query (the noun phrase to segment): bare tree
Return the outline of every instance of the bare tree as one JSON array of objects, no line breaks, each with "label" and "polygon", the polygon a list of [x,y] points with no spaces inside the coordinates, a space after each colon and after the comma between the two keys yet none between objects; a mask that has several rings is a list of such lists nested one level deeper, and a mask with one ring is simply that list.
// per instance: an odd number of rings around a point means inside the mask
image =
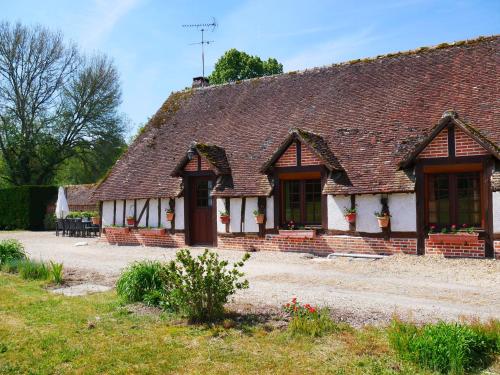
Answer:
[{"label": "bare tree", "polygon": [[92,147],[95,142],[114,136],[123,134],[123,125],[117,110],[121,100],[121,92],[118,74],[112,62],[104,56],[86,57],[79,53],[75,46],[65,44],[60,33],[54,33],[42,27],[29,28],[19,24],[0,23],[0,149],[5,169],[3,178],[16,185],[29,184],[43,184],[51,182],[58,166],[64,161],[79,152],[83,154]]}]

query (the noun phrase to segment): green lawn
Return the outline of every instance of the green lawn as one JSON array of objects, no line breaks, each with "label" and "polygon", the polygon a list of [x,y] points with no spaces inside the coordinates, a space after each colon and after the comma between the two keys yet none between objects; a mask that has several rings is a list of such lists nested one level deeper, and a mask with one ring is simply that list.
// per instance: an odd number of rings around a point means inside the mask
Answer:
[{"label": "green lawn", "polygon": [[[179,325],[179,320],[171,317],[141,316],[129,313],[127,309],[119,304],[114,292],[81,297],[69,297],[57,296],[45,291],[41,282],[26,282],[15,276],[0,273],[0,374],[31,373],[37,374],[54,373],[196,373],[239,374],[244,373],[265,374],[284,373],[288,374],[311,373],[350,374],[424,374],[411,365],[400,361],[389,347],[384,329],[347,330],[317,339],[303,337],[293,338],[285,332],[276,330],[269,332],[262,326],[247,326],[231,328]],[[96,322],[94,328],[89,328],[89,321]]]}]

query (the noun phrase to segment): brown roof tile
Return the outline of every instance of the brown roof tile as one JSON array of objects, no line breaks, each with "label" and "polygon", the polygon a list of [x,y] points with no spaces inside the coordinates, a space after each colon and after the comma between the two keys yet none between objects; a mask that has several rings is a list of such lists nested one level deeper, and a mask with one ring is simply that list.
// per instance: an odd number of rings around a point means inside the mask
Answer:
[{"label": "brown roof tile", "polygon": [[333,179],[325,186],[325,192],[337,194],[406,191],[415,190],[411,173],[398,169],[398,165],[440,120],[444,111],[453,109],[484,138],[497,147],[500,143],[500,63],[500,36],[495,36],[469,41],[366,60],[222,85],[201,88],[172,94],[124,156],[118,161],[106,180],[97,189],[96,196],[99,200],[175,196],[181,191],[180,178],[169,176],[193,142],[212,144],[224,149],[231,170],[232,186],[224,189],[223,195],[268,195],[271,188],[268,178],[259,171],[287,137],[291,129],[300,129],[320,136],[345,172],[345,176],[337,180]]}]

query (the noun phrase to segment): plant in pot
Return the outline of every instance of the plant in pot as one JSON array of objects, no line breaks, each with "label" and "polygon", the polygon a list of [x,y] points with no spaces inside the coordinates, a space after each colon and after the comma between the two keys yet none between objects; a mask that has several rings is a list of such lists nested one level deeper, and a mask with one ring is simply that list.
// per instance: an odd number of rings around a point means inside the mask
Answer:
[{"label": "plant in pot", "polygon": [[93,211],[89,213],[90,218],[93,225],[100,225],[101,221],[101,219],[99,213],[95,211]]},{"label": "plant in pot", "polygon": [[348,223],[355,223],[356,219],[356,206],[351,208],[344,207],[344,215]]},{"label": "plant in pot", "polygon": [[388,227],[390,218],[391,216],[389,213],[385,212],[375,212],[374,215],[376,216],[380,228],[384,228]]},{"label": "plant in pot", "polygon": [[264,224],[265,218],[265,213],[262,212],[258,210],[254,210],[253,213],[257,224]]},{"label": "plant in pot", "polygon": [[135,226],[135,220],[133,216],[128,216],[126,220],[127,220],[127,225],[130,226]]},{"label": "plant in pot", "polygon": [[230,215],[228,211],[226,210],[222,210],[224,211],[220,211],[219,214],[221,222],[221,223],[226,224],[228,224],[230,221]]},{"label": "plant in pot", "polygon": [[174,220],[174,216],[175,214],[173,209],[169,208],[170,209],[166,209],[166,217],[167,221],[171,221],[170,222]]}]

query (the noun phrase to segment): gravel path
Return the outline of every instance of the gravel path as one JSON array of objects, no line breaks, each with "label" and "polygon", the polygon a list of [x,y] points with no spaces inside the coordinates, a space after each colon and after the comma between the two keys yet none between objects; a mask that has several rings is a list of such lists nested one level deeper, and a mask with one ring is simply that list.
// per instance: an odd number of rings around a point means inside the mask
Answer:
[{"label": "gravel path", "polygon": [[[313,258],[309,259],[302,254],[271,252],[256,252],[244,267],[250,283],[250,289],[238,293],[232,306],[237,309],[253,310],[277,308],[295,296],[301,301],[313,304],[329,306],[337,317],[356,325],[371,323],[376,324],[386,322],[395,313],[402,317],[420,321],[443,319],[451,320],[463,317],[477,317],[481,319],[500,318],[500,262],[492,260],[446,259],[440,257],[394,256],[379,260],[362,260]],[[170,260],[175,256],[175,249],[116,246],[111,246],[101,240],[55,237],[54,233],[42,232],[0,232],[0,238],[18,238],[25,246],[31,258],[63,262],[70,276],[98,284],[112,285],[123,267],[136,260],[147,259]],[[242,251],[216,250],[222,257],[232,261],[240,260]],[[89,246],[74,246],[81,241],[87,241]],[[194,248],[193,253],[201,253],[204,249]]]}]

